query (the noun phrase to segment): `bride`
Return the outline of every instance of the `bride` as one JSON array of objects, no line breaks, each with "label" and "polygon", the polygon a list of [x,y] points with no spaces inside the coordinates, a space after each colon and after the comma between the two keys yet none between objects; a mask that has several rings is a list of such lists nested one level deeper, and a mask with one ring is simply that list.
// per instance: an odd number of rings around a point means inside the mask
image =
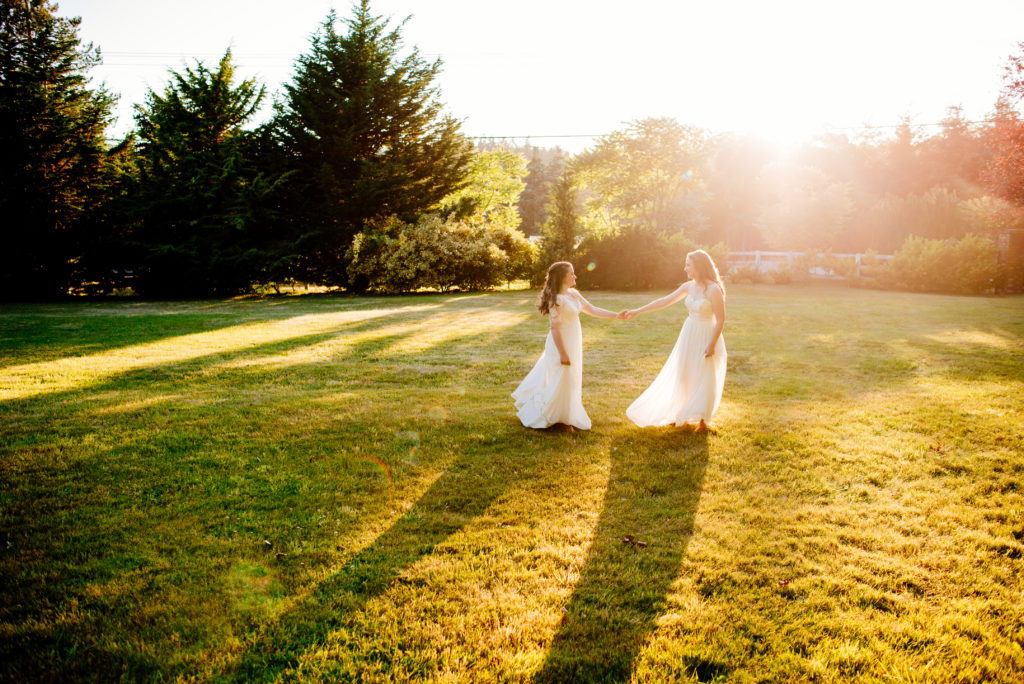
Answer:
[{"label": "bride", "polygon": [[550,317],[550,328],[541,357],[512,394],[519,419],[525,427],[541,429],[555,427],[569,431],[591,429],[591,421],[582,404],[582,386],[583,370],[581,312],[598,318],[615,319],[619,314],[593,305],[575,288],[576,278],[572,264],[564,261],[552,264],[549,268],[537,306],[541,313]]},{"label": "bride", "polygon": [[627,417],[640,427],[673,425],[705,431],[720,403],[726,371],[727,354],[722,334],[725,318],[725,289],[713,260],[704,250],[696,250],[687,255],[685,263],[686,274],[690,279],[673,292],[634,310],[628,310],[619,315],[629,321],[638,314],[665,308],[682,299],[689,312],[670,356],[652,383],[626,410]]}]

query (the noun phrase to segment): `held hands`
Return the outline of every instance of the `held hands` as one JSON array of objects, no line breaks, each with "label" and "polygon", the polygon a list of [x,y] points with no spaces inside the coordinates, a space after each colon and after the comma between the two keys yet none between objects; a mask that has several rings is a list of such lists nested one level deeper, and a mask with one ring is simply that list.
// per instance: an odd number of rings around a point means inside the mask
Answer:
[{"label": "held hands", "polygon": [[620,320],[624,320],[628,321],[633,319],[637,314],[637,312],[626,309],[618,313],[616,317]]}]

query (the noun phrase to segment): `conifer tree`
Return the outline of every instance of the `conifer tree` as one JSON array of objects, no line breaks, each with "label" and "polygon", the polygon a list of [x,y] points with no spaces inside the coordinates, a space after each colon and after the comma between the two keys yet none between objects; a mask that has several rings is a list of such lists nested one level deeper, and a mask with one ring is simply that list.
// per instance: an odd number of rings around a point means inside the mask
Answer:
[{"label": "conifer tree", "polygon": [[77,34],[80,18],[58,18],[56,3],[45,0],[0,1],[0,210],[3,246],[0,253],[0,299],[49,298],[67,293],[76,253],[74,232],[80,219],[103,198],[97,189],[105,159],[105,130],[111,119],[114,98],[102,88],[90,90],[87,72],[100,61],[99,50],[82,44]]},{"label": "conifer tree", "polygon": [[346,34],[337,32],[338,17],[332,10],[313,39],[311,51],[299,58],[297,72],[279,104],[275,127],[279,133],[288,169],[295,172],[290,181],[289,215],[293,217],[308,280],[333,285],[347,284],[347,251],[354,237],[368,221],[393,216],[410,223],[461,186],[465,178],[472,145],[459,133],[459,122],[443,114],[434,81],[442,64],[425,62],[415,49],[402,58],[400,29],[388,30],[387,21],[371,13],[369,0],[361,0],[348,21]]},{"label": "conifer tree", "polygon": [[567,171],[553,185],[549,203],[546,211],[547,217],[541,231],[542,240],[540,254],[536,265],[538,269],[534,278],[535,282],[542,282],[547,268],[555,261],[572,260],[575,253],[576,242],[580,232],[580,225],[576,192],[571,172]]},{"label": "conifer tree", "polygon": [[137,289],[150,296],[192,296],[244,292],[263,278],[275,255],[271,236],[266,234],[266,221],[262,220],[277,180],[262,173],[254,158],[260,134],[242,128],[257,111],[265,91],[252,78],[236,84],[230,49],[213,71],[200,63],[171,75],[171,82],[163,93],[149,91],[145,104],[137,107],[138,149],[138,179],[135,194],[137,225],[132,233],[139,267]]}]

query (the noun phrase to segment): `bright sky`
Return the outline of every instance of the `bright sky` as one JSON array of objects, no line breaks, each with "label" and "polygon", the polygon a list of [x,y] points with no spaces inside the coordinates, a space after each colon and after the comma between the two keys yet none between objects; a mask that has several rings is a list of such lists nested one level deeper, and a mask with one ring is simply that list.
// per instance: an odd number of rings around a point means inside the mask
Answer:
[{"label": "bright sky", "polygon": [[[425,58],[441,57],[445,66],[438,82],[444,103],[470,136],[529,137],[534,144],[579,151],[593,142],[587,135],[608,133],[635,119],[664,116],[715,131],[751,132],[785,142],[840,128],[855,135],[863,125],[893,126],[905,115],[918,124],[937,123],[951,105],[961,105],[968,120],[979,120],[991,112],[1000,90],[1003,67],[1024,37],[1024,0],[701,0],[374,0],[372,10],[398,22],[410,16],[402,31],[406,46],[416,46]],[[353,5],[345,0],[58,0],[60,15],[82,17],[80,37],[101,47],[105,62],[92,75],[121,97],[115,134],[121,135],[132,127],[132,105],[142,102],[147,88],[164,89],[168,72],[198,58],[213,66],[230,45],[242,77],[257,77],[274,94],[291,78],[295,58],[309,50],[309,40],[333,5],[344,19]]]}]

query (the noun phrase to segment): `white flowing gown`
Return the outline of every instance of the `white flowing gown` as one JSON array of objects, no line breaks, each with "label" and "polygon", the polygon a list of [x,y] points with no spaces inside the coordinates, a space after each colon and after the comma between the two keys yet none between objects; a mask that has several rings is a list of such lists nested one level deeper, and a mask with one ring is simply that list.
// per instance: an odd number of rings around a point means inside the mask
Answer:
[{"label": "white flowing gown", "polygon": [[514,400],[518,416],[524,426],[537,429],[546,428],[558,423],[571,425],[579,429],[587,430],[591,428],[591,421],[582,404],[582,376],[583,372],[582,333],[580,321],[581,302],[571,294],[558,294],[556,306],[548,313],[553,321],[559,321],[563,344],[570,360],[570,366],[560,364],[560,356],[551,332],[548,333],[542,355],[511,396]]},{"label": "white flowing gown", "polygon": [[676,425],[701,421],[710,422],[721,401],[726,371],[727,355],[723,336],[719,335],[712,358],[705,358],[704,353],[713,336],[715,324],[712,304],[705,294],[690,290],[684,301],[689,312],[671,354],[661,370],[649,387],[630,405],[626,412],[628,418],[640,427]]}]

